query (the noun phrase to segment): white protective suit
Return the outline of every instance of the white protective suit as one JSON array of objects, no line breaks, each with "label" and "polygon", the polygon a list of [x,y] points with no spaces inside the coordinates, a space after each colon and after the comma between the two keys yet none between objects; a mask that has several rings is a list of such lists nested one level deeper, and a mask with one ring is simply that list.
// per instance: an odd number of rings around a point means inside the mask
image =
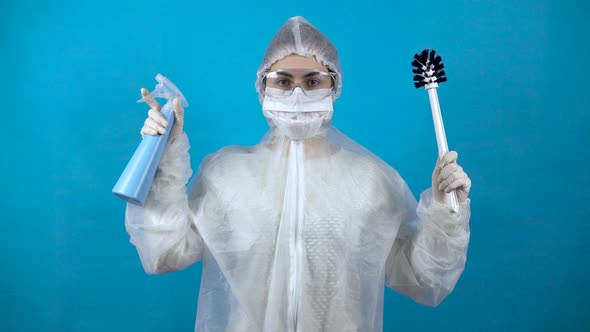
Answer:
[{"label": "white protective suit", "polygon": [[[318,135],[305,140],[291,140],[272,127],[260,143],[252,147],[227,147],[207,157],[187,188],[192,173],[188,151],[191,145],[185,132],[168,143],[145,206],[127,205],[126,227],[146,272],[152,274],[181,270],[198,261],[204,262],[195,331],[382,331],[384,285],[423,304],[435,306],[452,291],[464,268],[469,237],[470,200],[463,201],[457,214],[451,214],[449,208],[433,201],[430,189],[426,190],[418,203],[404,181],[394,169],[341,133],[327,121]],[[340,93],[341,75],[336,51],[328,39],[304,19],[297,17],[289,20],[272,41],[259,71],[257,87],[262,99],[260,76],[274,62],[289,54],[312,55],[338,74],[336,97]]]}]

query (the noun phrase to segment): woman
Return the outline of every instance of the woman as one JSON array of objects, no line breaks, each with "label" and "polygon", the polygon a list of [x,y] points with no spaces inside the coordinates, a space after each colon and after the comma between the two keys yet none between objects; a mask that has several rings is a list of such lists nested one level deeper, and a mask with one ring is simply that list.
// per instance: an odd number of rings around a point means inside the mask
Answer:
[{"label": "woman", "polygon": [[[177,100],[174,104],[176,120],[145,206],[127,205],[126,226],[147,273],[163,273],[183,269],[200,260],[204,261],[195,331],[382,331],[384,285],[427,305],[436,305],[451,292],[464,268],[469,237],[470,201],[467,196],[471,181],[456,162],[457,154],[451,151],[436,164],[432,179],[433,187],[423,193],[418,204],[408,186],[394,169],[335,129],[331,123],[334,100],[340,95],[342,78],[336,49],[326,37],[302,17],[295,17],[288,20],[270,43],[258,73],[256,85],[264,113],[271,128],[262,141],[254,147],[227,147],[207,157],[186,190],[186,185],[192,173],[188,151],[190,145],[183,127],[183,110]],[[166,124],[154,99],[141,134],[162,134]],[[451,213],[446,204],[446,193],[457,190],[460,208],[458,213]]]}]

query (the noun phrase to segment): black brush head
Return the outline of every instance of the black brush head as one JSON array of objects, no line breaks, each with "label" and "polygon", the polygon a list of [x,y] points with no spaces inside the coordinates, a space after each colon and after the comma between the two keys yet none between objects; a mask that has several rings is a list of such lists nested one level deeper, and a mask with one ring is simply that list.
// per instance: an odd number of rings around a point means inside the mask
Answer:
[{"label": "black brush head", "polygon": [[415,54],[412,64],[413,68],[412,72],[417,75],[413,76],[415,88],[419,88],[428,84],[437,83],[441,83],[447,81],[446,73],[443,69],[444,65],[442,62],[442,58],[438,55],[434,49],[431,50],[425,49],[419,54]]}]

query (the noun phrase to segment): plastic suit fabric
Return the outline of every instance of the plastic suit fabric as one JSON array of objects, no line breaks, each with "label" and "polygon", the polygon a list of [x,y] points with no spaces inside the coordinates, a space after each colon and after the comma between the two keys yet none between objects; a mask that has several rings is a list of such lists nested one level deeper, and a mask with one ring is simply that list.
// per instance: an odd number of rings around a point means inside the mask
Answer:
[{"label": "plastic suit fabric", "polygon": [[259,144],[251,147],[227,147],[209,156],[202,162],[198,172],[189,183],[192,173],[188,151],[190,146],[186,132],[168,143],[144,208],[128,203],[126,213],[126,227],[146,272],[152,274],[181,270],[198,261],[202,261],[203,266],[195,331],[382,331],[384,285],[425,305],[437,305],[451,292],[464,268],[469,237],[470,200],[462,202],[459,213],[452,214],[447,207],[433,201],[430,189],[423,192],[418,203],[405,182],[394,169],[327,123],[319,134],[306,140],[291,140],[272,127]]}]

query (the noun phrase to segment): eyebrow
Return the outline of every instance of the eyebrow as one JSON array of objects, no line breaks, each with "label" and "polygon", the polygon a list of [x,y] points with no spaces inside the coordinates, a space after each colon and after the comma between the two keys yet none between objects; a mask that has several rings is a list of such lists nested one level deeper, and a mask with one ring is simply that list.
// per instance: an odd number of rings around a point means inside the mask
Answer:
[{"label": "eyebrow", "polygon": [[[293,78],[293,75],[288,72],[284,71],[276,71],[277,75],[281,75],[289,78]],[[303,77],[306,78],[312,76],[314,76],[320,73],[320,71],[313,71],[308,73]]]}]

